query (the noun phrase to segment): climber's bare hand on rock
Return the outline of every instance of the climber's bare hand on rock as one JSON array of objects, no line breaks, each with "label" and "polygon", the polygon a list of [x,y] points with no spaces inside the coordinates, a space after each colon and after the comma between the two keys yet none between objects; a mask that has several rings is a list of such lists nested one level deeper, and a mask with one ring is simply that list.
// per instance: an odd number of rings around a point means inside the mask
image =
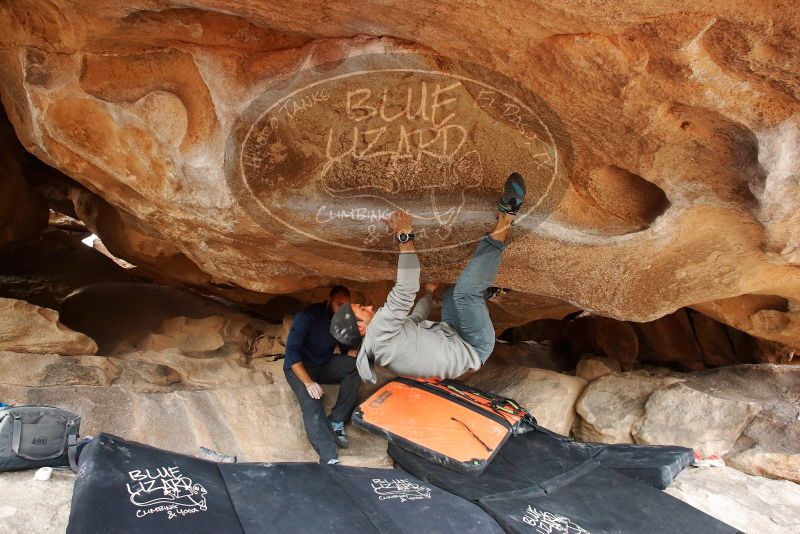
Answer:
[{"label": "climber's bare hand on rock", "polygon": [[424,284],[424,289],[431,294],[434,293],[439,286],[441,284],[437,283],[428,283]]},{"label": "climber's bare hand on rock", "polygon": [[412,220],[409,212],[402,210],[398,210],[389,214],[389,216],[383,219],[391,231],[396,234],[402,232],[411,233],[412,229]]}]

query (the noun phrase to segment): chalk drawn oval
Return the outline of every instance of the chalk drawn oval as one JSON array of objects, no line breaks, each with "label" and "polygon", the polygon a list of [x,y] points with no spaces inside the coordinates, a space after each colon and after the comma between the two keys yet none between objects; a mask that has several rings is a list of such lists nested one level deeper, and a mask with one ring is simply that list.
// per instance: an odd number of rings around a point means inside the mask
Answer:
[{"label": "chalk drawn oval", "polygon": [[406,209],[412,214],[419,252],[447,250],[473,243],[490,228],[501,186],[511,171],[521,172],[530,191],[518,223],[528,229],[546,218],[559,203],[569,182],[572,160],[571,143],[560,120],[544,100],[507,77],[468,63],[435,56],[405,53],[364,55],[301,71],[275,84],[248,105],[233,128],[226,149],[226,172],[231,188],[248,214],[271,234],[324,255],[334,248],[364,253],[396,253],[396,247],[379,219],[396,209]]}]

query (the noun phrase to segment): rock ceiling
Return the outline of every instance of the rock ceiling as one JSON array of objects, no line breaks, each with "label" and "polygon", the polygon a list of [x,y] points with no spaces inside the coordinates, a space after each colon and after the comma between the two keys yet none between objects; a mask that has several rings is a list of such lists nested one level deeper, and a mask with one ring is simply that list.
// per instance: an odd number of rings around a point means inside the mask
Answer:
[{"label": "rock ceiling", "polygon": [[[498,282],[518,293],[506,311],[523,322],[577,308],[622,320],[647,321],[688,306],[758,337],[800,345],[800,224],[800,100],[800,10],[795,3],[775,1],[647,2],[359,2],[136,1],[115,2],[53,0],[0,4],[0,97],[14,131],[26,150],[72,179],[67,187],[52,187],[52,202],[66,203],[115,256],[178,282],[242,300],[311,289],[336,280],[383,287],[395,275],[391,241],[377,220],[390,209],[409,209],[416,218],[425,278],[452,283],[476,240],[489,225],[497,191],[509,171],[522,171],[532,192],[528,211],[516,227]],[[2,182],[4,214],[3,241],[29,234],[39,213],[9,153],[0,152],[8,177]]]}]

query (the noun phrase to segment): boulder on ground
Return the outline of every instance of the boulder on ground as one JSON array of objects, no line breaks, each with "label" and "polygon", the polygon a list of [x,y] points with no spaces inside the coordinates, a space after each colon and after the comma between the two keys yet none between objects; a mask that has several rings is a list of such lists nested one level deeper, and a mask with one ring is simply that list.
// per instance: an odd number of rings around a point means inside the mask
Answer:
[{"label": "boulder on ground", "polygon": [[646,371],[636,371],[628,373],[606,375],[589,384],[576,404],[577,419],[573,429],[574,434],[579,440],[607,443],[635,443],[630,428],[644,413],[645,404],[653,391],[681,380],[679,378],[663,375],[652,374]]},{"label": "boulder on ground", "polygon": [[690,468],[682,472],[665,492],[744,532],[763,534],[783,534],[791,532],[800,532],[800,485],[787,481],[780,481],[744,474],[729,467],[717,468]]},{"label": "boulder on ground", "polygon": [[724,454],[728,464],[747,473],[774,478],[800,481],[800,408],[797,404],[800,394],[800,367],[784,365],[759,364],[731,366],[689,374],[677,375],[668,371],[657,373],[641,371],[608,375],[590,384],[575,406],[578,416],[573,431],[577,438],[587,441],[677,444],[693,448],[703,454]]},{"label": "boulder on ground", "polygon": [[722,456],[731,450],[742,432],[761,409],[760,403],[727,399],[713,396],[693,388],[683,382],[652,392],[646,404],[643,416],[632,425],[631,433],[636,443],[647,444],[670,444],[693,448],[704,456],[713,455]]},{"label": "boulder on ground", "polygon": [[800,481],[800,404],[800,367],[790,365],[758,364],[729,366],[690,375],[687,385],[714,397],[741,402],[762,404],[762,409],[739,436],[732,449],[724,456],[728,464],[746,473],[774,478]]},{"label": "boulder on ground", "polygon": [[97,353],[97,345],[92,339],[84,334],[71,330],[59,322],[59,315],[56,311],[36,306],[25,301],[0,297],[0,350],[44,354],[55,353],[65,355],[89,355]]},{"label": "boulder on ground", "polygon": [[609,358],[589,355],[580,360],[577,365],[575,372],[576,376],[584,379],[590,383],[606,375],[621,371],[620,365],[619,361]]},{"label": "boulder on ground", "polygon": [[746,473],[779,479],[785,479],[800,483],[800,421],[798,421],[798,407],[785,402],[775,404],[762,410],[747,427],[736,442],[732,451],[725,456],[727,464]]},{"label": "boulder on ground", "polygon": [[575,403],[586,385],[584,379],[547,370],[524,367],[503,367],[491,365],[483,368],[468,380],[469,384],[490,392],[514,399],[533,414],[541,426],[558,433],[568,435],[575,419]]}]

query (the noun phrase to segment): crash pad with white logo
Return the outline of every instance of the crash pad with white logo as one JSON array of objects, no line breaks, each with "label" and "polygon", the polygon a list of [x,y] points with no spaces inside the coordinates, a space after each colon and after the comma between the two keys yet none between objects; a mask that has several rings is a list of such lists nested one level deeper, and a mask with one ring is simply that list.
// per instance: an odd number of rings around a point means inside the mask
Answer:
[{"label": "crash pad with white logo", "polygon": [[657,489],[685,464],[686,451],[679,447],[638,447],[630,444],[623,447],[579,443],[541,428],[507,440],[485,472],[476,477],[457,472],[390,442],[389,453],[398,465],[418,478],[477,504],[493,517],[507,532],[551,534],[673,534],[677,533],[734,534],[736,529]]},{"label": "crash pad with white logo", "polygon": [[504,532],[493,519],[476,505],[420,480],[401,469],[378,469],[298,463],[264,463],[220,464],[128,441],[101,433],[81,452],[67,534],[125,533],[170,534],[183,533],[208,534],[293,533],[339,531],[384,534],[407,534],[429,532],[468,534],[499,533]]}]

